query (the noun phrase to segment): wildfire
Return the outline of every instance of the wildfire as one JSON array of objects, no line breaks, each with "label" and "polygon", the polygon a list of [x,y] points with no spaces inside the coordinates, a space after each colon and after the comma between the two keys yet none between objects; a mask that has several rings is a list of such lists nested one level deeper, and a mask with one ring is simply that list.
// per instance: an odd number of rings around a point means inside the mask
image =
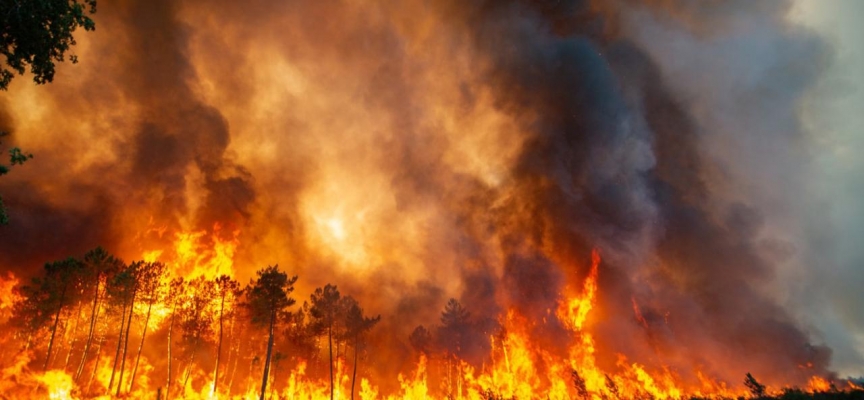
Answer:
[{"label": "wildfire", "polygon": [[[550,352],[532,338],[531,328],[536,323],[511,308],[499,321],[501,333],[488,336],[491,351],[486,362],[478,366],[451,355],[431,360],[422,352],[413,371],[399,374],[395,391],[390,392],[364,376],[355,382],[354,363],[347,350],[336,350],[333,366],[333,398],[346,399],[353,395],[365,400],[382,399],[421,399],[445,397],[458,400],[545,398],[552,400],[579,398],[597,399],[628,398],[679,399],[690,397],[721,398],[746,396],[747,391],[733,384],[715,380],[696,369],[697,383],[686,383],[669,367],[650,368],[619,354],[613,368],[600,368],[598,352],[589,322],[597,300],[601,258],[597,250],[591,253],[590,265],[581,290],[561,299],[556,315],[568,329],[570,346],[564,356]],[[76,329],[67,325],[62,335],[69,338],[65,367],[40,373],[25,372],[34,385],[43,387],[50,399],[89,398],[99,393],[118,390],[133,398],[150,398],[157,392],[166,395],[181,393],[186,399],[258,398],[260,382],[253,371],[260,369],[261,359],[243,354],[255,348],[254,342],[232,341],[225,345],[225,355],[229,360],[219,381],[214,381],[210,372],[195,360],[196,345],[187,349],[172,369],[174,388],[168,389],[155,377],[166,365],[150,355],[131,357],[125,371],[135,375],[134,380],[117,378],[117,364],[104,349],[110,328],[104,321],[96,324],[96,354],[90,374],[75,376],[70,359],[81,350],[76,348]],[[159,279],[158,284],[178,297],[176,301],[163,296],[151,307],[142,299],[134,308],[138,317],[131,326],[161,335],[176,329],[191,339],[198,329],[209,332],[211,346],[217,331],[237,336],[241,314],[236,311],[222,312],[220,321],[214,316],[227,304],[217,295],[200,304],[199,296],[209,278],[203,273],[190,287],[180,287],[166,276]],[[330,397],[330,388],[322,373],[320,358],[295,357],[292,363],[278,354],[269,377],[268,396],[291,398],[326,399]],[[178,233],[172,251],[177,253],[176,261],[191,266],[193,271],[217,271],[230,264],[232,252],[219,247],[236,245],[236,239],[213,242],[207,256],[193,255],[194,251],[202,249],[204,232]],[[11,275],[0,282],[5,294],[2,309],[7,310],[24,300],[12,288],[21,286]],[[4,375],[19,374],[35,361],[27,352],[4,371]],[[836,390],[828,380],[814,375],[808,383],[808,390],[815,393]],[[205,325],[188,325],[204,316],[203,312],[210,313]],[[28,378],[8,387],[17,390],[27,387]],[[646,323],[634,300],[634,311],[640,324]],[[248,363],[249,374],[237,374],[243,363]],[[235,292],[229,300],[231,310],[235,309]],[[427,372],[431,365],[437,371],[434,377]],[[60,365],[59,356],[51,364]],[[850,390],[858,389],[850,382]]]},{"label": "wildfire", "polygon": [[169,264],[177,271],[183,271],[186,276],[190,277],[205,276],[211,278],[224,274],[233,275],[233,268],[234,258],[239,242],[240,230],[234,230],[226,234],[219,223],[215,223],[211,230],[187,231],[178,231],[173,234],[174,239],[169,249],[153,249],[142,251],[140,257],[144,261],[150,262],[161,261]]},{"label": "wildfire", "polygon": [[832,390],[832,383],[825,379],[821,377],[817,376],[812,376],[808,382],[808,390],[815,392],[827,392]]}]

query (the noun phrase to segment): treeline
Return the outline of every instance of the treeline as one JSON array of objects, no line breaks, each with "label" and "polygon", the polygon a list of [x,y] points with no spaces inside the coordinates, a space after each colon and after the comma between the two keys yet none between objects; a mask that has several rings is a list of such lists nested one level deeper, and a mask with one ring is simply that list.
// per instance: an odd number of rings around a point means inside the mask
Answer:
[{"label": "treeline", "polygon": [[[140,389],[142,353],[150,354],[147,372],[150,389],[159,388],[161,398],[183,395],[192,381],[211,386],[212,393],[230,394],[247,389],[235,384],[254,377],[259,370],[261,399],[268,392],[268,382],[275,381],[280,365],[311,361],[328,366],[332,394],[334,355],[352,360],[351,392],[353,397],[358,364],[364,347],[364,334],[375,326],[381,316],[368,317],[354,297],[342,295],[333,284],[319,288],[298,308],[292,295],[297,278],[272,265],[256,272],[256,277],[244,286],[230,276],[186,278],[174,275],[162,262],[137,261],[126,263],[97,247],[80,258],[70,258],[45,264],[41,276],[15,288],[17,296],[9,322],[22,345],[22,351],[32,353],[31,368],[60,369],[70,375],[82,396],[108,395],[122,396]],[[327,359],[318,356],[326,350]]]}]

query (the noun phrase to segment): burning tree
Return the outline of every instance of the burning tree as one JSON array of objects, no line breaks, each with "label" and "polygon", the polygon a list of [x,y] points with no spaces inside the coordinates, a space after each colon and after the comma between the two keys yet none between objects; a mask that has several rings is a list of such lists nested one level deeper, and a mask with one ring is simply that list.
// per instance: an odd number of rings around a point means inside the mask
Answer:
[{"label": "burning tree", "polygon": [[144,344],[150,321],[151,314],[154,304],[163,300],[165,294],[163,290],[163,278],[166,272],[166,265],[160,262],[146,262],[141,265],[139,275],[139,288],[140,298],[147,306],[146,316],[144,320],[140,343],[137,351],[134,365],[130,379],[128,392],[132,392]]},{"label": "burning tree", "polygon": [[311,303],[310,314],[313,319],[313,332],[320,335],[326,334],[328,342],[329,369],[330,379],[330,398],[333,399],[334,376],[333,353],[333,342],[334,334],[338,336],[339,325],[345,312],[343,306],[345,304],[340,301],[341,295],[336,286],[328,284],[321,288],[317,288],[311,296]]},{"label": "burning tree", "polygon": [[42,367],[43,371],[48,371],[55,345],[55,339],[63,311],[75,303],[80,292],[80,284],[82,276],[82,263],[72,257],[64,260],[47,263],[44,267],[44,278],[34,278],[31,284],[17,288],[22,300],[15,305],[13,318],[20,321],[21,326],[25,327],[28,333],[27,348],[32,337],[50,324],[50,334],[47,346],[47,353]]},{"label": "burning tree", "polygon": [[354,400],[355,387],[358,362],[358,355],[359,349],[363,344],[363,335],[377,324],[380,320],[380,315],[371,318],[365,316],[357,301],[352,296],[347,296],[342,299],[343,303],[342,307],[346,310],[344,336],[348,339],[352,341],[354,350],[353,357],[353,364],[351,384],[351,399]]},{"label": "burning tree", "polygon": [[[448,384],[449,390],[453,396],[454,385],[457,392],[459,392],[462,375],[461,361],[464,357],[464,347],[470,326],[470,313],[456,300],[451,298],[445,306],[440,318],[441,325],[437,331],[437,336],[439,345],[444,351],[447,364]],[[455,379],[453,378],[452,367],[456,367]]]},{"label": "burning tree", "polygon": [[116,350],[111,375],[108,386],[108,392],[112,389],[115,379],[115,374],[119,362],[120,373],[115,395],[120,396],[122,383],[131,324],[135,310],[134,306],[140,283],[139,279],[143,261],[129,263],[113,276],[107,288],[109,303],[114,309],[120,307],[120,322]]},{"label": "burning tree", "polygon": [[289,295],[294,289],[294,284],[297,280],[297,276],[290,277],[278,269],[278,265],[274,265],[256,272],[258,278],[247,285],[245,292],[247,306],[254,324],[268,327],[268,341],[260,394],[260,399],[263,400],[265,396],[275,335],[276,325],[287,316],[287,309],[296,302]]},{"label": "burning tree", "polygon": [[198,351],[202,345],[210,341],[214,333],[213,326],[216,311],[214,301],[216,295],[215,282],[201,276],[187,283],[186,299],[181,303],[180,312],[183,342],[187,359],[183,381],[180,389],[186,388],[192,373]]},{"label": "burning tree", "polygon": [[166,399],[170,397],[171,393],[174,361],[173,351],[174,331],[178,315],[179,309],[182,306],[186,296],[185,295],[186,286],[185,281],[182,277],[172,279],[168,286],[168,290],[165,297],[165,301],[166,305],[169,310],[169,321],[167,333],[167,357]]},{"label": "burning tree", "polygon": [[214,394],[218,394],[218,388],[219,372],[224,334],[224,324],[227,314],[233,314],[233,310],[240,293],[240,283],[226,275],[222,275],[215,279],[215,294],[219,303],[217,312],[218,316],[218,334],[217,341],[216,360],[214,369],[213,386],[212,390]]},{"label": "burning tree", "polygon": [[86,341],[81,356],[81,360],[75,373],[74,380],[79,382],[87,361],[90,349],[92,345],[97,326],[98,317],[101,310],[107,288],[109,277],[121,269],[123,262],[116,258],[100,247],[98,247],[85,254],[83,258],[84,268],[83,290],[85,294],[89,294],[92,298],[92,304],[90,312],[90,322]]}]

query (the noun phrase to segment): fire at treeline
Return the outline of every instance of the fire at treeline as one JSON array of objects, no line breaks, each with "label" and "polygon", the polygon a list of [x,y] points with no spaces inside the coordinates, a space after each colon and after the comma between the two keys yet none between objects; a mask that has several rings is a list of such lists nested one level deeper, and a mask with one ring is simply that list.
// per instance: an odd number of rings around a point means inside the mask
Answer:
[{"label": "fire at treeline", "polygon": [[[2,319],[5,324],[2,353],[4,398],[197,398],[363,398],[515,399],[520,398],[572,399],[763,398],[862,398],[864,390],[853,381],[829,380],[814,376],[805,390],[796,387],[768,388],[747,372],[743,384],[716,382],[700,375],[702,387],[686,386],[672,370],[650,371],[636,363],[628,364],[621,354],[618,371],[601,371],[595,363],[592,335],[582,327],[593,306],[600,257],[595,251],[581,295],[568,300],[557,313],[577,339],[577,346],[563,357],[536,349],[518,328],[528,322],[511,313],[499,321],[473,317],[469,309],[453,298],[443,305],[440,320],[416,327],[407,339],[415,353],[415,369],[397,377],[398,383],[385,393],[369,379],[369,366],[383,362],[366,343],[382,316],[368,316],[358,301],[331,283],[317,289],[301,304],[292,295],[298,277],[275,265],[263,268],[245,285],[228,275],[188,278],[176,274],[160,260],[124,262],[99,246],[83,255],[46,263],[42,275],[29,282],[19,282],[11,275],[3,281]],[[491,352],[479,365],[468,360],[473,347]]]}]

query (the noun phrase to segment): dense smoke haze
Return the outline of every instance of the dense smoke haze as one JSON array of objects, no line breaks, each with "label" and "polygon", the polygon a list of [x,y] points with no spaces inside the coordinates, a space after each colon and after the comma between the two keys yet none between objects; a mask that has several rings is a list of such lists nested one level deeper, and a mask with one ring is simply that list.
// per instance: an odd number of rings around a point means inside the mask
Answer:
[{"label": "dense smoke haze", "polygon": [[[566,326],[555,315],[563,295],[579,293],[591,267],[592,250],[600,254],[596,315],[591,317],[601,367],[614,369],[621,353],[631,362],[676,370],[684,381],[697,381],[691,370],[737,386],[747,371],[770,382],[800,384],[812,376],[834,376],[831,346],[844,347],[844,374],[864,357],[848,335],[825,334],[816,316],[831,304],[809,293],[806,281],[831,268],[830,223],[818,214],[826,193],[812,194],[814,135],[802,122],[801,106],[832,61],[833,48],[824,38],[787,18],[793,5],[784,1],[484,1],[480,0],[278,1],[119,0],[99,3],[96,31],[78,37],[78,63],[59,66],[55,82],[41,87],[20,76],[0,98],[0,129],[13,133],[7,142],[36,156],[0,180],[0,194],[9,210],[10,225],[0,228],[0,268],[24,279],[37,275],[46,261],[81,255],[100,245],[127,261],[150,257],[175,260],[177,233],[190,232],[206,257],[224,256],[231,261],[213,272],[166,260],[178,275],[229,273],[245,284],[259,269],[275,263],[298,278],[296,296],[303,299],[317,287],[333,282],[383,318],[369,344],[378,352],[369,376],[392,380],[414,362],[407,337],[418,324],[435,324],[447,299],[455,298],[493,331],[509,311],[526,319],[526,335],[552,353],[567,351]],[[480,342],[465,349],[465,360],[482,365],[490,345]],[[864,326],[851,301],[840,307],[850,328]]]}]

